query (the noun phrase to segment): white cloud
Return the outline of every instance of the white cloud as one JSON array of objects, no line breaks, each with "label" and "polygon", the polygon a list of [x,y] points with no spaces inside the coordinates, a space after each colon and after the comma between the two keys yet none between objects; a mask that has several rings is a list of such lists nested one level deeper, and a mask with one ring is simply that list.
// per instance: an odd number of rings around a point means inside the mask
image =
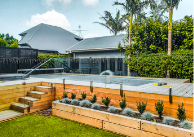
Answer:
[{"label": "white cloud", "polygon": [[86,35],[85,34],[84,38],[89,38],[98,37],[100,36],[96,33],[91,33]]},{"label": "white cloud", "polygon": [[26,26],[31,27],[35,26],[41,23],[43,23],[51,25],[60,27],[65,29],[69,31],[71,31],[71,26],[69,22],[65,16],[65,15],[62,14],[57,12],[54,10],[50,11],[48,11],[44,14],[39,15],[41,14],[32,15],[31,18],[31,20],[30,21],[26,21],[25,24]]},{"label": "white cloud", "polygon": [[89,7],[94,7],[98,5],[99,4],[99,0],[82,0],[82,1],[84,5],[84,6]]},{"label": "white cloud", "polygon": [[53,7],[54,7],[54,4],[58,2],[59,3],[63,5],[64,6],[66,6],[71,3],[72,0],[42,0],[42,4],[48,8]]}]

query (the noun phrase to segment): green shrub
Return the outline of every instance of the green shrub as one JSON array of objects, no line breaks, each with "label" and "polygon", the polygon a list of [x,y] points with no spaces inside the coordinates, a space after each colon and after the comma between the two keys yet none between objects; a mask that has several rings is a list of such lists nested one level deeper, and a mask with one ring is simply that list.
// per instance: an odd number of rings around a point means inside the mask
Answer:
[{"label": "green shrub", "polygon": [[137,108],[140,113],[140,114],[144,113],[145,110],[147,105],[147,101],[146,104],[144,102],[140,103],[142,102],[137,102]]},{"label": "green shrub", "polygon": [[155,103],[155,109],[157,112],[160,119],[162,118],[164,105],[163,106],[163,101],[157,101],[159,102]]},{"label": "green shrub", "polygon": [[18,41],[16,40],[12,40],[12,45],[11,43],[10,47],[20,47],[18,45]]},{"label": "green shrub", "polygon": [[71,94],[71,99],[75,99],[76,98],[76,94],[72,93]]},{"label": "green shrub", "polygon": [[91,103],[95,103],[97,100],[97,98],[95,94],[94,95],[92,99],[91,98]]},{"label": "green shrub", "polygon": [[81,94],[83,101],[86,97],[86,92],[84,93],[85,92],[81,93]]},{"label": "green shrub", "polygon": [[105,105],[105,106],[109,107],[108,106],[111,101],[112,100],[107,97],[106,96],[104,100],[102,97],[102,103],[106,104]]},{"label": "green shrub", "polygon": [[60,97],[58,95],[58,99],[60,102]]},{"label": "green shrub", "polygon": [[63,94],[63,98],[67,98],[68,96],[67,97],[67,92],[64,92]]},{"label": "green shrub", "polygon": [[178,119],[182,121],[185,120],[186,120],[186,115],[184,107],[183,109],[184,104],[182,102],[182,105],[178,105],[178,107],[177,112],[178,110],[177,115]]},{"label": "green shrub", "polygon": [[112,113],[116,112],[116,108],[114,106],[110,106],[107,110],[107,111]]},{"label": "green shrub", "polygon": [[127,106],[125,97],[125,93],[124,95],[124,100],[121,100],[123,101],[119,103],[119,105],[121,108],[122,109],[123,109]]},{"label": "green shrub", "polygon": [[0,40],[0,47],[8,47],[8,45],[7,41],[2,39],[1,37]]}]

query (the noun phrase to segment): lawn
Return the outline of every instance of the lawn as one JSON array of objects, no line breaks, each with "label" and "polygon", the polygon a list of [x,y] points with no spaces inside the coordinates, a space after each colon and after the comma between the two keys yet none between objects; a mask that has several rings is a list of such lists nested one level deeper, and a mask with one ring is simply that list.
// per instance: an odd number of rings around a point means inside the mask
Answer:
[{"label": "lawn", "polygon": [[77,137],[125,137],[120,135],[119,135],[109,132],[99,129],[86,125],[60,118],[51,115],[47,117],[43,117],[43,116],[36,117],[32,114],[28,115],[26,115],[19,118],[15,119],[2,123],[0,123],[0,137],[18,137],[16,136],[23,137],[64,137],[68,136]]}]

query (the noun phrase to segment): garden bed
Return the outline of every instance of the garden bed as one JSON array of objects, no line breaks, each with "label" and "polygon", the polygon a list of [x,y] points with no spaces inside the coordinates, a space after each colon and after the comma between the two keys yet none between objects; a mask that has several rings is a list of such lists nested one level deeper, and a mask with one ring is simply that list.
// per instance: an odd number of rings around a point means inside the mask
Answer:
[{"label": "garden bed", "polygon": [[95,127],[125,135],[130,136],[135,136],[133,137],[142,136],[140,137],[147,136],[159,136],[157,137],[163,136],[178,137],[176,136],[187,137],[193,137],[193,133],[192,130],[184,129],[177,127],[173,127],[178,125],[178,121],[174,122],[174,126],[165,125],[166,124],[161,124],[161,120],[156,117],[154,117],[158,123],[151,121],[144,120],[140,119],[141,115],[137,113],[133,117],[125,116],[121,113],[121,110],[117,109],[116,113],[115,114],[108,112],[106,107],[102,106],[100,110],[96,110],[89,108],[72,105],[59,102],[53,102],[52,107],[53,111],[52,113],[53,115],[72,120],[90,125]]}]

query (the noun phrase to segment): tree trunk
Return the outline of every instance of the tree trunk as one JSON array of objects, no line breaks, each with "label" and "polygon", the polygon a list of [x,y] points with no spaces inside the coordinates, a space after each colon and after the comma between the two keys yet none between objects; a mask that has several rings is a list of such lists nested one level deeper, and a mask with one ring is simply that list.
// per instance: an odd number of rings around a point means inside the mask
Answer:
[{"label": "tree trunk", "polygon": [[[171,55],[172,49],[172,22],[173,8],[171,4],[169,15],[168,31],[168,55]],[[167,73],[166,77],[169,78],[170,78],[170,73],[168,69],[167,68]]]},{"label": "tree trunk", "polygon": [[[131,45],[131,36],[132,24],[133,14],[131,12],[130,20],[129,33],[129,48]],[[129,63],[128,65],[128,76],[131,76]],[[128,59],[130,62],[130,56],[132,55],[128,55]]]},{"label": "tree trunk", "polygon": [[168,30],[168,55],[171,55],[172,47],[172,20],[173,8],[172,7],[170,8],[169,17]]}]

